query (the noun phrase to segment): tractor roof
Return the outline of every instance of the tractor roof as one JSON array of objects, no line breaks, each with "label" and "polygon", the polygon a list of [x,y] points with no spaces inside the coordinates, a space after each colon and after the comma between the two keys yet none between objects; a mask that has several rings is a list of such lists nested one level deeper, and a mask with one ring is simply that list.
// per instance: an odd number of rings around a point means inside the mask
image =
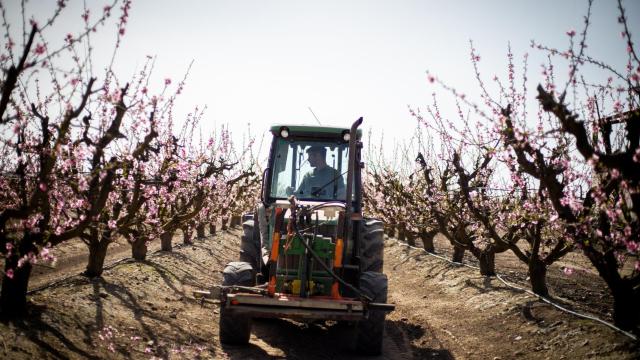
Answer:
[{"label": "tractor roof", "polygon": [[[307,137],[316,135],[321,137],[326,136],[332,137],[333,136],[341,136],[346,131],[351,130],[347,127],[336,127],[332,126],[310,125],[282,124],[273,124],[270,129],[273,135],[279,136],[281,129],[284,127],[288,128],[290,135],[295,136],[301,135]],[[359,140],[362,136],[362,129],[357,129],[357,137]]]}]

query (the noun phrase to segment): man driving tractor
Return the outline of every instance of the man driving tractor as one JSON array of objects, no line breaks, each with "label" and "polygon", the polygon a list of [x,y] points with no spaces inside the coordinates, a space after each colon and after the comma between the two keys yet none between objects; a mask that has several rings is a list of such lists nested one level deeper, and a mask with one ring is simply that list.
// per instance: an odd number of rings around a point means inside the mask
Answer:
[{"label": "man driving tractor", "polygon": [[309,165],[315,169],[305,174],[297,190],[293,194],[300,197],[322,197],[345,198],[345,187],[342,175],[335,169],[327,165],[326,160],[326,155],[327,149],[323,146],[312,146],[305,152],[307,153]]}]

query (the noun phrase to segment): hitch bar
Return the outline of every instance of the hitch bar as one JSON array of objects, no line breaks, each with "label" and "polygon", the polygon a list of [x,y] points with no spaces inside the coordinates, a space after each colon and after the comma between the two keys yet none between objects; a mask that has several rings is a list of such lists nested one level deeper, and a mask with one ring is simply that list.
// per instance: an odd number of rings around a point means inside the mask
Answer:
[{"label": "hitch bar", "polygon": [[[238,286],[223,286],[217,285],[208,290],[194,290],[193,294],[196,299],[210,299],[222,301],[223,294],[225,295],[231,292],[266,296],[266,290],[261,288]],[[395,304],[368,302],[370,303],[363,303],[368,309],[375,310],[379,310],[387,312],[392,312],[395,308]]]}]

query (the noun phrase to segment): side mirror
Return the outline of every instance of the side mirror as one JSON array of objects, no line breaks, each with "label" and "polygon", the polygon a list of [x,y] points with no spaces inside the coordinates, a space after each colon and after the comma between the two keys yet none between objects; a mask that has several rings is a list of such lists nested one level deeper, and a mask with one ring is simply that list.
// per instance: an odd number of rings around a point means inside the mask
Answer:
[{"label": "side mirror", "polygon": [[262,178],[261,191],[261,199],[262,203],[266,206],[266,202],[269,196],[269,189],[267,185],[269,178],[270,169],[266,168],[263,172]]}]

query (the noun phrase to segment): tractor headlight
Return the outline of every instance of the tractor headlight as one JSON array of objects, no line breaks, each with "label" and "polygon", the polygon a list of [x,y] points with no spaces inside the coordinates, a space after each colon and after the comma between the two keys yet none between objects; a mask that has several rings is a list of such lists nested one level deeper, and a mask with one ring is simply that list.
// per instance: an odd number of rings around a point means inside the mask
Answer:
[{"label": "tractor headlight", "polygon": [[289,129],[286,127],[282,127],[280,130],[280,136],[283,138],[287,138],[289,135]]},{"label": "tractor headlight", "polygon": [[342,135],[344,141],[347,142],[350,140],[350,135],[349,131],[344,131]]}]

